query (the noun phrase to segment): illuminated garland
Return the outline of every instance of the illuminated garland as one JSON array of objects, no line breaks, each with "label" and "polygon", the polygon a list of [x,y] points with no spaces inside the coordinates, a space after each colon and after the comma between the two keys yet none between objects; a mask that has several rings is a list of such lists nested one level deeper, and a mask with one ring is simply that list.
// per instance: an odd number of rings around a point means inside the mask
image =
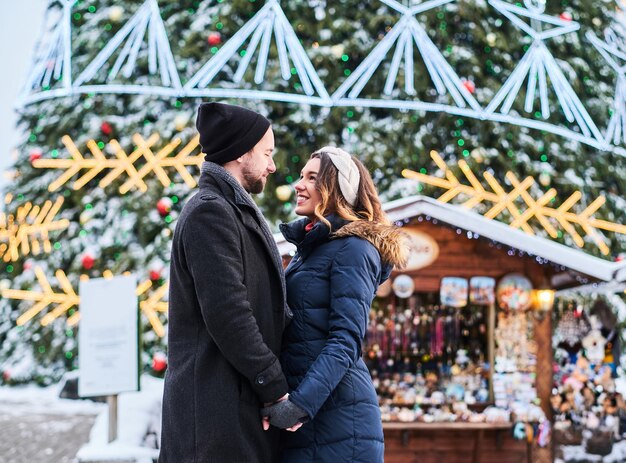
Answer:
[{"label": "illuminated garland", "polygon": [[[59,197],[54,202],[50,200],[44,202],[43,206],[33,205],[30,201],[19,207],[14,214],[6,214],[0,211],[0,256],[4,262],[16,261],[22,256],[26,256],[31,253],[37,255],[42,250],[48,254],[51,250],[51,244],[49,238],[49,233],[67,228],[70,220],[64,219],[54,220],[63,203],[63,198]],[[9,193],[4,200],[8,205],[11,201],[12,197]]]},{"label": "illuminated garland", "polygon": [[447,203],[461,194],[469,198],[461,205],[469,210],[486,201],[493,204],[483,216],[493,220],[506,209],[512,217],[511,226],[534,236],[535,232],[529,223],[534,217],[552,238],[558,238],[559,232],[549,219],[553,219],[570,236],[578,247],[584,247],[584,241],[573,225],[579,226],[594,242],[605,256],[609,254],[609,249],[598,230],[605,230],[626,235],[626,226],[591,217],[607,201],[602,195],[580,212],[574,212],[570,210],[583,196],[579,191],[575,192],[558,207],[554,208],[548,205],[558,196],[556,190],[552,188],[536,199],[532,197],[528,190],[536,181],[530,176],[520,181],[512,171],[506,172],[506,178],[513,188],[509,191],[498,182],[492,174],[487,171],[483,172],[483,176],[492,191],[487,191],[463,159],[457,162],[469,184],[462,184],[436,151],[431,151],[431,157],[440,169],[444,171],[445,179],[405,169],[401,174],[405,177],[447,190],[438,200]]},{"label": "illuminated garland", "polygon": [[[1,292],[3,298],[26,301],[32,301],[36,303],[17,318],[17,325],[24,325],[45,310],[49,306],[53,306],[52,310],[48,311],[40,320],[41,326],[46,326],[67,312],[71,314],[67,320],[68,326],[74,326],[80,321],[80,312],[76,309],[80,303],[80,297],[76,292],[63,270],[56,270],[55,275],[61,290],[55,292],[41,267],[35,267],[34,271],[40,286],[41,290],[24,290],[6,289]],[[166,313],[168,305],[163,299],[167,292],[168,287],[167,283],[161,286],[148,296],[148,291],[152,286],[152,282],[148,280],[138,285],[136,292],[138,297],[142,296],[147,297],[139,303],[140,309],[147,318],[156,334],[162,338],[165,333],[164,327],[156,312]],[[103,271],[103,277],[108,278],[114,277],[111,271]],[[82,275],[81,280],[89,279],[86,275]]]},{"label": "illuminated garland", "polygon": [[[85,158],[67,134],[61,139],[71,155],[70,159],[36,159],[32,164],[36,168],[66,169],[65,173],[49,185],[49,192],[57,190],[82,170],[87,170],[72,185],[73,190],[78,190],[103,171],[110,170],[99,182],[99,187],[104,188],[124,173],[129,178],[119,187],[119,192],[124,194],[134,187],[143,192],[147,191],[147,186],[143,179],[152,172],[160,181],[165,188],[173,183],[164,168],[174,168],[190,188],[196,187],[197,181],[188,173],[188,166],[195,166],[199,168],[203,161],[204,155],[198,151],[195,155],[189,156],[199,145],[199,137],[195,137],[174,156],[170,156],[181,143],[181,139],[175,138],[158,152],[154,153],[152,148],[161,137],[157,134],[153,134],[146,141],[140,134],[135,134],[132,138],[136,149],[128,156],[117,140],[111,140],[109,144],[115,154],[115,158],[106,158],[102,151],[104,145],[92,140],[87,141],[87,146],[93,157]],[[139,162],[143,164],[138,167]]]}]

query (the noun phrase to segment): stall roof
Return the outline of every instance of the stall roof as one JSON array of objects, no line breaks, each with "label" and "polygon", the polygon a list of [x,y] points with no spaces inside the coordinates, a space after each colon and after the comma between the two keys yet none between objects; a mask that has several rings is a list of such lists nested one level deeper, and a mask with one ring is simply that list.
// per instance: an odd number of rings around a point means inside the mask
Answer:
[{"label": "stall roof", "polygon": [[[400,221],[420,216],[426,216],[473,233],[483,237],[539,257],[580,273],[602,281],[614,281],[621,282],[626,280],[626,262],[610,262],[544,238],[527,234],[498,221],[488,219],[477,213],[462,207],[441,202],[429,197],[417,195],[385,203],[383,207],[391,221]],[[275,238],[282,255],[286,255],[294,249],[292,245],[286,242],[281,234],[276,234]]]}]

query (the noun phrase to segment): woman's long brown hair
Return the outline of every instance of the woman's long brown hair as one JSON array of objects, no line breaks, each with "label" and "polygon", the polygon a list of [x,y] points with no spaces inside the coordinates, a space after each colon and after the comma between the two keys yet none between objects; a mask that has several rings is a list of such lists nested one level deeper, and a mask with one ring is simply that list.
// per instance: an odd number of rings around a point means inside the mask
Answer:
[{"label": "woman's long brown hair", "polygon": [[316,187],[321,196],[321,201],[316,207],[314,212],[317,219],[325,223],[330,229],[330,223],[324,217],[332,213],[350,222],[361,220],[388,225],[390,223],[383,211],[377,191],[370,174],[362,163],[352,155],[352,160],[359,170],[360,178],[356,201],[354,207],[348,203],[341,192],[338,179],[338,171],[326,153],[320,150],[313,153],[311,159],[320,158],[320,167],[316,181]]}]

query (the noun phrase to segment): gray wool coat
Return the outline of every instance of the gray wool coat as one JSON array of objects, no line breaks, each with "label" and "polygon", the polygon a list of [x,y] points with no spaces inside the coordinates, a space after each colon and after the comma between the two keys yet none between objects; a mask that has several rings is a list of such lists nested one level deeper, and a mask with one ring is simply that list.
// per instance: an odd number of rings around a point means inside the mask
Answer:
[{"label": "gray wool coat", "polygon": [[286,317],[285,310],[286,304],[281,282],[281,273],[271,256],[269,242],[262,233],[256,212],[236,194],[231,186],[218,176],[203,171],[200,179],[199,192],[187,202],[179,218],[173,238],[170,275],[168,342],[168,368],[165,379],[160,463],[256,463],[270,463],[278,460],[279,432],[275,427],[263,432],[259,412],[263,402],[272,402],[287,393],[288,387],[278,359]]}]

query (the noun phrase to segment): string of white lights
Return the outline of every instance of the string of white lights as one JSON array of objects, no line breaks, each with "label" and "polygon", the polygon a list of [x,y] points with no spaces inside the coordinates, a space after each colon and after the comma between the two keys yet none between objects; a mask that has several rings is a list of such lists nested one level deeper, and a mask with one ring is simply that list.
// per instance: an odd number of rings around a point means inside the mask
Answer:
[{"label": "string of white lights", "polygon": [[[545,15],[543,3],[525,0],[525,8],[495,0],[488,0],[491,5],[532,38],[533,42],[509,77],[486,107],[481,106],[414,16],[455,0],[431,0],[410,6],[391,0],[379,0],[402,15],[400,19],[333,94],[329,95],[277,0],[270,0],[209,59],[183,87],[156,0],[147,0],[72,83],[71,12],[74,0],[63,0],[61,18],[54,22],[29,75],[19,105],[24,106],[38,101],[88,93],[114,93],[152,95],[167,97],[242,98],[325,106],[375,107],[446,113],[459,116],[506,123],[545,131],[601,149],[625,155],[626,151],[617,144],[626,143],[626,69],[613,64],[611,56],[623,59],[615,44],[602,42],[590,33],[586,36],[618,73],[613,113],[604,136],[599,131],[543,41],[578,30],[579,23]],[[293,78],[292,68],[300,82],[302,90],[272,91],[255,88],[265,82],[272,37],[276,48],[281,78],[287,81]],[[147,40],[149,75],[160,75],[161,85],[141,85],[110,82],[119,75],[130,80],[135,72],[138,55]],[[414,54],[415,48],[422,59],[431,82],[439,97],[437,102],[421,101],[416,95]],[[387,70],[380,99],[358,97],[375,74]],[[567,121],[576,127],[548,122],[550,112],[548,80]],[[231,84],[210,85],[218,74],[235,56],[238,62]],[[527,83],[524,110],[529,116],[509,114],[526,79]],[[110,61],[114,61],[104,82],[97,82],[98,71]],[[394,97],[401,68],[404,79],[404,96]],[[256,55],[253,83],[243,81]],[[538,97],[541,120],[532,112]],[[387,58],[393,48],[391,63],[387,66]],[[246,88],[233,88],[235,84]],[[447,94],[450,103],[444,102]],[[239,53],[245,45],[245,53]]]},{"label": "string of white lights", "polygon": [[618,36],[618,34],[614,31],[608,28],[605,32],[605,41],[600,40],[590,31],[586,32],[586,36],[617,74],[613,107],[613,111],[605,134],[605,140],[609,143],[618,144],[626,142],[626,53],[620,50],[625,50],[626,42]]}]

